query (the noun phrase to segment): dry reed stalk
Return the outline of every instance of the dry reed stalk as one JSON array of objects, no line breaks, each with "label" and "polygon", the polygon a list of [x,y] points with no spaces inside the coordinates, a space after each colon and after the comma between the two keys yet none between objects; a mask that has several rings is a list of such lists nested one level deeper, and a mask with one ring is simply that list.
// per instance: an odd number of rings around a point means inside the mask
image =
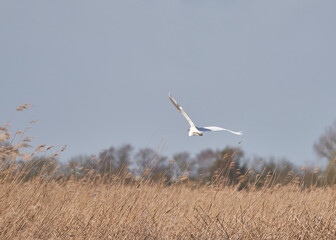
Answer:
[{"label": "dry reed stalk", "polygon": [[26,183],[0,182],[0,239],[42,238],[65,239],[73,237],[77,239],[96,239],[100,238],[127,239],[261,239],[269,238],[284,239],[314,239],[329,238],[336,235],[336,220],[334,216],[336,197],[334,189],[330,188],[321,188],[309,191],[300,191],[294,187],[265,188],[258,191],[239,191],[230,187],[219,189],[208,187],[191,188],[186,185],[179,185],[167,186],[160,184],[124,185],[116,180],[109,184],[78,181],[69,181],[65,183],[37,179]]},{"label": "dry reed stalk", "polygon": [[[236,187],[219,184],[219,180],[227,181],[228,172],[217,171],[214,177],[216,183],[205,185],[188,181],[187,173],[179,178],[177,182],[170,185],[162,179],[156,183],[142,177],[138,182],[131,173],[110,176],[98,174],[100,169],[83,171],[83,177],[79,179],[74,174],[67,178],[62,175],[53,178],[59,166],[52,169],[48,175],[41,174],[25,182],[25,178],[35,166],[19,168],[15,161],[19,159],[31,159],[35,152],[47,151],[57,146],[39,145],[31,154],[19,152],[24,148],[29,147],[30,138],[24,137],[13,147],[4,145],[0,147],[0,219],[0,239],[336,239],[336,220],[334,216],[336,200],[336,187],[312,187],[304,189],[299,187],[302,183],[297,175],[288,174],[289,183],[285,186],[275,184],[280,174],[271,174],[263,170],[245,190],[239,192]],[[223,162],[229,158],[225,163],[240,176],[240,171],[233,160],[236,152],[231,155],[223,155]],[[0,128],[0,142],[9,139],[8,124]],[[145,164],[152,167],[143,172],[149,176],[155,163],[159,161],[159,156],[153,156],[152,160]],[[239,177],[239,182],[246,182],[247,174]],[[16,110],[20,111],[30,107],[30,105],[22,105]],[[256,187],[264,175],[263,188]],[[52,156],[54,156],[65,150],[65,145]],[[75,162],[74,169],[76,174],[80,169]],[[54,162],[41,168],[42,173]],[[24,131],[15,134],[23,135]],[[313,174],[317,174],[318,170],[314,170]]]}]

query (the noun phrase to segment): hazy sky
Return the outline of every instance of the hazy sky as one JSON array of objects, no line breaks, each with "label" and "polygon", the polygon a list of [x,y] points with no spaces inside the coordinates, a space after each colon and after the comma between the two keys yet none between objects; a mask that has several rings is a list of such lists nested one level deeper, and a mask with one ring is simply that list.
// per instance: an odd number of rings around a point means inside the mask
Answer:
[{"label": "hazy sky", "polygon": [[[16,107],[24,103],[30,103],[35,106],[29,111],[17,112],[12,122],[12,131],[22,130],[30,120],[41,119],[27,134],[35,137],[35,144],[67,144],[69,148],[61,155],[64,160],[80,154],[96,154],[103,148],[130,143],[138,149],[144,147],[155,147],[162,142],[166,145],[163,154],[170,156],[181,151],[187,151],[194,154],[206,148],[221,149],[228,145],[235,146],[242,139],[241,147],[249,157],[255,155],[285,157],[298,164],[317,159],[312,148],[313,143],[336,118],[335,104],[336,76],[336,0],[298,0],[264,1],[222,0],[204,1],[194,0],[90,1],[86,0],[28,1],[2,0],[0,4],[0,123],[6,122]],[[245,132],[242,137],[225,132],[209,133],[202,137],[187,137],[188,123],[169,101],[168,92],[172,94],[198,126],[216,125]]]}]

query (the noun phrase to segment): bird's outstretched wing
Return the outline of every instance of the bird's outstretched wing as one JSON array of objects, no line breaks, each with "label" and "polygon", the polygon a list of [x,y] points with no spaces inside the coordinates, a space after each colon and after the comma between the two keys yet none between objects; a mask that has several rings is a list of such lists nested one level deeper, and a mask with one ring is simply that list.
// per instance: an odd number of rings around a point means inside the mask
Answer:
[{"label": "bird's outstretched wing", "polygon": [[230,130],[219,127],[214,126],[211,126],[207,127],[197,127],[198,130],[203,131],[227,131],[234,134],[238,135],[242,135],[242,132],[241,131],[237,132]]},{"label": "bird's outstretched wing", "polygon": [[169,98],[174,105],[181,113],[187,120],[191,127],[195,127],[195,125],[189,117],[184,111],[183,109],[171,95],[169,92]]}]

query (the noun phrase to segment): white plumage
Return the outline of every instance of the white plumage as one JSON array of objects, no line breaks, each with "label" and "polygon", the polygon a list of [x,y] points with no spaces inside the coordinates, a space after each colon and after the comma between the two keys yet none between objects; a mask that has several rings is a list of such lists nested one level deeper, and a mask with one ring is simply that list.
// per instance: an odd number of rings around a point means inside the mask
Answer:
[{"label": "white plumage", "polygon": [[241,131],[237,132],[219,127],[213,126],[203,127],[199,127],[195,126],[195,125],[190,118],[184,111],[183,109],[171,95],[169,92],[169,98],[173,104],[179,111],[187,120],[190,126],[189,131],[189,136],[195,136],[193,135],[203,136],[203,132],[210,131],[227,131],[234,134],[238,135],[242,135],[242,133]]}]

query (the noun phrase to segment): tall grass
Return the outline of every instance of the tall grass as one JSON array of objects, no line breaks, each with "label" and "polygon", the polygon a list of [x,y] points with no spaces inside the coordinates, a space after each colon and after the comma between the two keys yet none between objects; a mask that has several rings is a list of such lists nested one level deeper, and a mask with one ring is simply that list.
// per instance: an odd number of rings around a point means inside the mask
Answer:
[{"label": "tall grass", "polygon": [[35,179],[24,183],[9,181],[2,181],[0,185],[0,239],[7,239],[120,239],[333,239],[336,235],[336,226],[335,209],[336,193],[334,188],[320,188],[308,190],[301,190],[293,186],[266,188],[259,190],[239,191],[231,187],[220,188],[215,189],[211,186],[196,187],[186,184],[169,186],[161,184],[151,184],[147,182],[139,185],[126,185],[119,181],[108,184],[79,181],[69,181],[61,183],[54,180]]},{"label": "tall grass", "polygon": [[[79,178],[73,177],[56,176],[57,168],[47,169],[40,169],[40,174],[28,179],[26,177],[37,165],[32,165],[28,168],[17,165],[18,160],[32,159],[35,153],[50,147],[42,144],[29,153],[21,151],[29,143],[22,138],[12,146],[2,145],[0,149],[1,170],[0,183],[0,239],[336,239],[336,220],[335,216],[336,190],[333,186],[316,187],[313,183],[307,188],[302,188],[299,181],[293,180],[283,185],[275,184],[277,175],[268,175],[262,187],[258,187],[258,177],[240,192],[236,186],[226,186],[218,179],[211,184],[197,184],[185,178],[181,181],[170,183],[164,180],[154,182],[146,178],[134,179],[128,174],[117,174],[112,176],[100,175],[91,170],[85,173],[85,177]],[[3,125],[1,129],[1,141],[9,141],[11,137],[7,127]],[[63,150],[61,147],[52,154],[53,158]]]}]

